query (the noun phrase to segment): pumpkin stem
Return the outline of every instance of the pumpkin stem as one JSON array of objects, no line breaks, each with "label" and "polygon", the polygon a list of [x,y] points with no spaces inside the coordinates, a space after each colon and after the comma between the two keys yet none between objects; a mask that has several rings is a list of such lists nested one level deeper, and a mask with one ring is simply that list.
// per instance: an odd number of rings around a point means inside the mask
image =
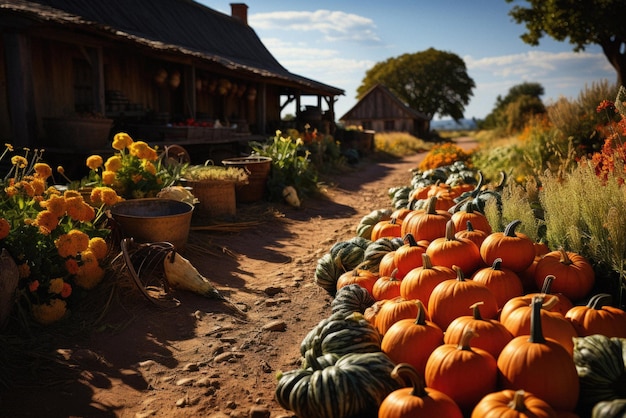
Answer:
[{"label": "pumpkin stem", "polygon": [[518,412],[522,412],[526,410],[527,409],[525,403],[524,404],[525,391],[520,389],[515,392],[512,401],[508,404],[509,408],[513,410]]},{"label": "pumpkin stem", "polygon": [[456,241],[457,239],[455,236],[456,230],[455,223],[451,220],[450,220],[446,223],[445,236],[446,241]]},{"label": "pumpkin stem", "polygon": [[426,310],[423,304],[420,300],[417,300],[416,303],[418,307],[417,317],[416,318],[415,325],[426,325]]},{"label": "pumpkin stem", "polygon": [[601,293],[594,296],[588,301],[587,306],[592,309],[599,310],[601,310],[603,306],[610,305],[612,301],[612,297],[610,294],[606,293]]},{"label": "pumpkin stem", "polygon": [[559,251],[561,256],[560,261],[562,263],[565,265],[570,265],[573,263],[570,258],[566,250],[562,247],[561,247],[557,250]]},{"label": "pumpkin stem", "polygon": [[404,242],[408,242],[409,246],[414,247],[418,246],[417,242],[414,237],[413,234],[409,233],[407,233],[404,238]]},{"label": "pumpkin stem", "polygon": [[436,208],[436,203],[438,199],[437,196],[432,196],[428,199],[425,213],[430,215],[435,214],[437,213]]},{"label": "pumpkin stem", "polygon": [[422,268],[425,269],[432,269],[433,267],[432,262],[430,258],[426,253],[422,253],[422,261],[423,263]]},{"label": "pumpkin stem", "polygon": [[474,230],[474,228],[471,222],[471,221],[468,220],[467,223],[467,228],[466,226],[467,231],[473,232]]},{"label": "pumpkin stem", "polygon": [[531,307],[532,309],[530,321],[530,331],[529,342],[534,343],[540,343],[542,344],[546,342],[546,340],[543,334],[541,316],[541,311],[543,300],[543,296],[534,296],[532,300]]},{"label": "pumpkin stem", "polygon": [[416,396],[422,398],[428,396],[428,394],[425,389],[425,384],[423,379],[412,365],[407,363],[399,363],[394,368],[391,373],[392,378],[402,385],[406,385],[407,381],[413,388],[411,395]]},{"label": "pumpkin stem", "polygon": [[473,338],[478,336],[478,335],[474,330],[474,329],[467,327],[463,332],[460,339],[459,343],[457,347],[460,350],[471,351],[470,340]]},{"label": "pumpkin stem", "polygon": [[500,191],[501,192],[503,190],[507,177],[506,173],[504,171],[500,171],[500,182],[495,186],[494,190],[496,191]]},{"label": "pumpkin stem", "polygon": [[515,230],[521,223],[521,220],[514,220],[508,224],[505,228],[504,232],[504,236],[511,237],[517,237]]},{"label": "pumpkin stem", "polygon": [[456,271],[457,275],[456,280],[459,281],[465,281],[465,277],[463,272],[461,268],[458,266],[453,264],[452,269]]},{"label": "pumpkin stem", "polygon": [[545,294],[549,294],[551,289],[552,282],[554,281],[555,277],[554,275],[547,275],[544,280],[541,291],[541,293]]},{"label": "pumpkin stem", "polygon": [[485,303],[482,301],[480,301],[475,303],[470,306],[470,309],[472,309],[473,315],[474,320],[483,320],[479,307]]},{"label": "pumpkin stem", "polygon": [[500,258],[496,258],[493,263],[492,265],[492,269],[498,271],[502,270],[501,269],[502,259]]}]

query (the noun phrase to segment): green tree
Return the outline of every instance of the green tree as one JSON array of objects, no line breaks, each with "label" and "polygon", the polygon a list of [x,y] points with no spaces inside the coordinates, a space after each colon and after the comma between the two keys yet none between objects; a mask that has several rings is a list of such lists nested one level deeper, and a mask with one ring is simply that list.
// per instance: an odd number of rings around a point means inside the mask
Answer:
[{"label": "green tree", "polygon": [[532,82],[525,82],[509,88],[509,91],[505,97],[498,96],[492,112],[486,117],[480,128],[486,128],[484,129],[503,128],[510,132],[522,129],[528,119],[536,114],[545,113],[546,109],[540,97],[546,92],[541,84]]},{"label": "green tree", "polygon": [[455,54],[431,48],[425,51],[390,58],[385,61],[377,63],[368,71],[357,90],[357,98],[361,98],[364,94],[377,84],[381,84],[387,87],[397,97],[413,109],[423,113],[431,120],[437,114],[441,116],[449,116],[456,120],[462,119],[465,107],[469,102],[475,83],[468,75],[464,61]]},{"label": "green tree", "polygon": [[[520,37],[524,42],[531,45],[538,45],[541,38],[545,35],[549,36],[558,41],[568,40],[574,47],[574,51],[584,51],[585,46],[592,44],[600,45],[606,57],[617,73],[617,84],[622,86],[626,78],[626,25],[624,21],[626,14],[626,0],[561,0],[557,1],[537,0],[524,0],[529,7],[515,5],[509,13],[517,23],[524,23],[527,31]],[[523,0],[504,0],[508,3],[512,3]]]}]

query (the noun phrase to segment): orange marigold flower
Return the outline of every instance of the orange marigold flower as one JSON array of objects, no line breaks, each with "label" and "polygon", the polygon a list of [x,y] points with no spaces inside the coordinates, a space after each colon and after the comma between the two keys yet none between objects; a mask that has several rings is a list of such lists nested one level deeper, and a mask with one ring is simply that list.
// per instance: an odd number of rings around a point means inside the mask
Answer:
[{"label": "orange marigold flower", "polygon": [[100,266],[96,257],[91,251],[87,250],[81,254],[81,263],[75,278],[76,285],[87,290],[91,289],[97,285],[105,277],[105,271]]},{"label": "orange marigold flower", "polygon": [[12,165],[16,166],[19,168],[25,168],[28,164],[28,160],[25,158],[21,156],[13,156],[11,159],[11,161]]},{"label": "orange marigold flower", "polygon": [[102,180],[103,184],[110,186],[115,184],[116,178],[116,172],[114,171],[105,170],[102,174]]},{"label": "orange marigold flower", "polygon": [[604,110],[611,111],[615,111],[615,107],[614,102],[607,100],[602,100],[598,106],[597,106],[596,110],[598,113]]},{"label": "orange marigold flower", "polygon": [[95,170],[103,166],[103,158],[99,155],[90,155],[86,160],[86,166],[92,170]]},{"label": "orange marigold flower", "polygon": [[18,265],[18,270],[20,279],[21,278],[26,278],[30,276],[30,267],[27,263],[23,263]]},{"label": "orange marigold flower", "polygon": [[131,176],[131,180],[136,184],[143,180],[143,176],[140,174],[135,174]]},{"label": "orange marigold flower", "polygon": [[0,218],[0,240],[5,238],[9,235],[11,227],[11,226],[7,219],[3,218]]},{"label": "orange marigold flower", "polygon": [[69,232],[60,236],[55,242],[55,245],[60,255],[65,258],[70,256],[74,256],[88,249],[90,236],[79,230],[74,229]]},{"label": "orange marigold flower", "polygon": [[9,186],[5,188],[5,192],[7,196],[8,197],[10,198],[15,196],[19,193],[19,189],[17,187],[13,186]]},{"label": "orange marigold flower", "polygon": [[123,200],[117,193],[116,191],[111,188],[105,187],[104,187],[101,194],[103,203],[108,206],[111,206]]},{"label": "orange marigold flower", "polygon": [[90,205],[85,202],[81,205],[81,212],[80,216],[77,220],[81,222],[89,222],[95,219],[96,213],[94,207]]},{"label": "orange marigold flower", "polygon": [[74,220],[78,220],[82,218],[82,214],[84,201],[81,195],[76,196],[65,199],[66,205],[66,213]]},{"label": "orange marigold flower", "polygon": [[44,163],[36,163],[34,166],[35,174],[36,172],[36,177],[41,178],[45,180],[46,179],[52,175],[52,170],[50,166],[48,164]]},{"label": "orange marigold flower", "polygon": [[158,159],[158,155],[154,149],[149,146],[146,142],[142,141],[137,141],[132,144],[129,148],[130,154],[137,157],[141,159],[145,159],[151,161]]},{"label": "orange marigold flower", "polygon": [[74,258],[68,258],[65,262],[65,267],[69,274],[74,275],[78,272],[79,266],[77,260]]},{"label": "orange marigold flower", "polygon": [[67,306],[66,302],[60,299],[55,298],[44,304],[39,304],[33,305],[32,310],[32,314],[35,321],[43,325],[49,325],[61,319],[65,316],[67,310],[66,306]]},{"label": "orange marigold flower", "polygon": [[115,155],[108,158],[104,165],[104,167],[106,171],[116,172],[122,167],[123,163],[121,156],[117,155]]},{"label": "orange marigold flower", "polygon": [[40,206],[41,206],[54,214],[58,218],[62,217],[66,213],[65,204],[65,198],[59,195],[52,195],[46,200],[40,202]]},{"label": "orange marigold flower", "polygon": [[103,238],[99,237],[94,237],[89,240],[89,246],[88,250],[92,252],[95,255],[96,259],[101,260],[105,258],[108,253],[108,246],[106,242]]},{"label": "orange marigold flower", "polygon": [[39,281],[37,280],[33,280],[35,281],[30,282],[28,286],[30,292],[36,292],[39,287]]},{"label": "orange marigold flower", "polygon": [[45,210],[38,213],[36,219],[32,224],[38,227],[43,228],[48,231],[53,231],[57,227],[59,219],[56,214],[48,210]]},{"label": "orange marigold flower", "polygon": [[51,280],[50,281],[48,291],[49,293],[56,294],[60,294],[63,289],[64,281],[62,278],[56,278]]},{"label": "orange marigold flower", "polygon": [[156,168],[153,163],[147,160],[144,160],[142,163],[142,168],[147,172],[153,175],[156,175]]},{"label": "orange marigold flower", "polygon": [[31,197],[35,196],[35,189],[31,183],[26,181],[23,181],[19,183],[19,187],[21,187],[29,197]]},{"label": "orange marigold flower", "polygon": [[61,297],[66,298],[67,298],[71,295],[72,291],[72,288],[70,284],[66,282],[64,282],[63,285],[63,287],[60,293]]},{"label": "orange marigold flower", "polygon": [[114,136],[112,144],[112,147],[117,150],[123,150],[131,145],[133,142],[132,138],[126,133],[119,133]]},{"label": "orange marigold flower", "polygon": [[76,197],[81,197],[82,199],[82,196],[79,191],[75,190],[69,190],[69,189],[65,191],[63,195],[66,199]]},{"label": "orange marigold flower", "polygon": [[32,187],[34,192],[34,195],[39,196],[43,195],[46,189],[46,184],[44,179],[42,178],[35,178],[29,182]]}]

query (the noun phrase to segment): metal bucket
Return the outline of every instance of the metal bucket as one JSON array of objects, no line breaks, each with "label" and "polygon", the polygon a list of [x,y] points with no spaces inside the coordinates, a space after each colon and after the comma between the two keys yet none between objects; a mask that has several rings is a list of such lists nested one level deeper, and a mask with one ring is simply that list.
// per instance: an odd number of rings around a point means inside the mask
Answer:
[{"label": "metal bucket", "polygon": [[132,238],[137,242],[170,242],[179,250],[183,248],[188,238],[194,206],[187,203],[169,199],[151,198],[144,199],[132,199],[118,203],[111,208],[111,214],[115,222],[120,226],[124,238]]}]

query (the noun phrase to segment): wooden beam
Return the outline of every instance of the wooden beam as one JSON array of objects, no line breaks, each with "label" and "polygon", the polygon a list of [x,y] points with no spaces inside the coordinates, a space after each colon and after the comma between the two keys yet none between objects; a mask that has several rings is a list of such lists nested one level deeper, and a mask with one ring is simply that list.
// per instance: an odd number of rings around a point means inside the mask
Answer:
[{"label": "wooden beam", "polygon": [[35,145],[36,137],[36,119],[33,79],[33,72],[29,38],[22,33],[6,31],[3,35],[6,60],[8,108],[12,127],[12,133],[13,145],[20,147],[31,147]]}]

